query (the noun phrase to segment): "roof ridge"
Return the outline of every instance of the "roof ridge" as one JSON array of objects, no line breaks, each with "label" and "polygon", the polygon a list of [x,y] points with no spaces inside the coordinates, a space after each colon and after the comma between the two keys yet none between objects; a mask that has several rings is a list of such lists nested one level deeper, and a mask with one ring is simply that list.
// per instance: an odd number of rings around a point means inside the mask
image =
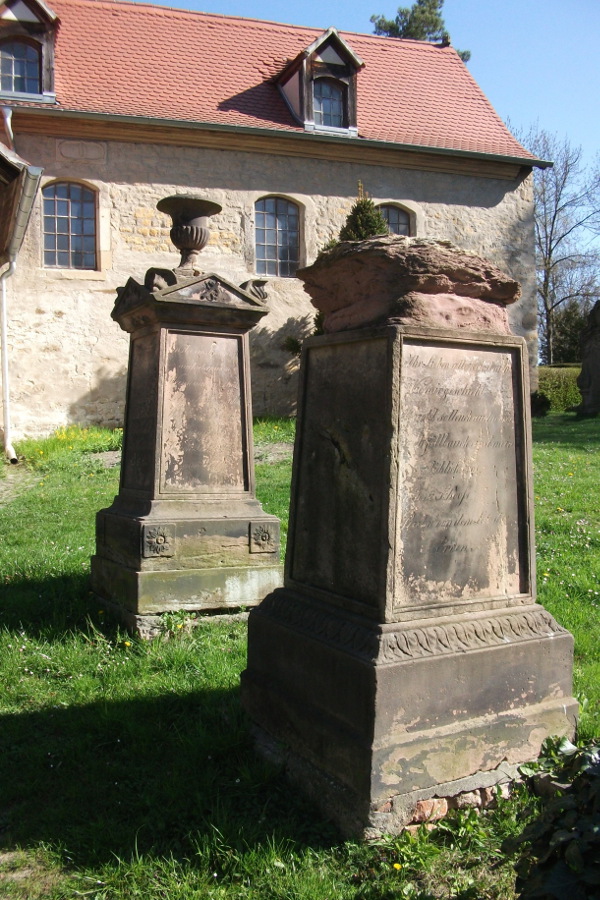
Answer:
[{"label": "roof ridge", "polygon": [[131,8],[137,10],[141,9],[159,13],[171,13],[185,17],[187,16],[252,22],[262,25],[270,25],[320,33],[326,30],[316,26],[304,26],[253,17],[215,13],[148,2],[148,0],[62,0],[62,3],[102,6],[113,8]]},{"label": "roof ridge", "polygon": [[425,47],[436,50],[450,50],[456,52],[451,45],[442,45],[438,43],[407,38],[389,37],[372,33],[360,32],[339,28],[335,25],[324,28],[314,25],[301,25],[275,20],[190,9],[157,3],[153,3],[148,0],[62,0],[62,2],[73,4],[103,6],[108,7],[142,9],[157,13],[169,13],[185,17],[190,16],[194,17],[211,18],[220,20],[249,22],[264,26],[284,27],[304,32],[324,33],[330,27],[334,27],[338,33],[376,41],[391,41],[400,43],[404,46],[412,44],[424,49]]}]

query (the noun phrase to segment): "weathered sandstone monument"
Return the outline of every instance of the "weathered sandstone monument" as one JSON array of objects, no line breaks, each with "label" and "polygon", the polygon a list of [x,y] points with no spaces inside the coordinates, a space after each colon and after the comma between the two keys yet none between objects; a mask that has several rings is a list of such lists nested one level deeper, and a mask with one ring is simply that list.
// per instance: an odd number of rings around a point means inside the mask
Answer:
[{"label": "weathered sandstone monument", "polygon": [[247,332],[267,313],[260,285],[250,284],[245,291],[213,273],[202,273],[197,267],[197,255],[209,239],[208,217],[221,209],[217,204],[193,197],[175,196],[159,201],[158,209],[173,216],[172,241],[183,252],[180,266],[173,270],[149,269],[143,286],[130,278],[115,304],[112,317],[131,335],[123,455],[119,493],[111,507],[97,513],[97,553],[92,559],[92,588],[104,603],[112,604],[129,626],[143,633],[151,633],[163,612],[220,610],[255,604],[269,591],[281,584],[279,557],[279,520],[265,513],[255,497]]},{"label": "weathered sandstone monument", "polygon": [[600,301],[597,301],[588,316],[586,325],[581,334],[580,341],[582,364],[582,369],[577,381],[582,398],[581,404],[576,409],[580,416],[597,416],[600,412]]},{"label": "weathered sandstone monument", "polygon": [[524,341],[509,332],[506,305],[518,299],[520,286],[489,263],[446,242],[387,237],[339,245],[299,274],[324,319],[325,335],[304,342],[285,583],[250,613],[248,666],[243,676],[243,702],[256,726],[258,748],[267,753],[280,752],[290,776],[346,834],[367,836],[399,830],[412,819],[418,804],[431,798],[448,798],[510,781],[518,764],[536,757],[545,736],[574,732],[577,705],[571,694],[572,638],[535,600],[533,527],[527,363]]}]

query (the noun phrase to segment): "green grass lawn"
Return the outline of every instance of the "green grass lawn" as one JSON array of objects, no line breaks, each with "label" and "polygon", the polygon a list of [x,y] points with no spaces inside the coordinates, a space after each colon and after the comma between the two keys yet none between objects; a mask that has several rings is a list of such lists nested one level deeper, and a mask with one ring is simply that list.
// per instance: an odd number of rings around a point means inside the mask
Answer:
[{"label": "green grass lawn", "polygon": [[[67,429],[47,441],[23,443],[17,450],[27,458],[20,473],[6,472],[0,522],[0,898],[26,900],[86,897],[95,900],[195,900],[199,898],[278,900],[387,900],[394,898],[477,900],[513,899],[514,863],[501,852],[502,840],[520,830],[537,805],[524,788],[494,811],[457,813],[439,827],[363,845],[345,840],[288,786],[280,771],[256,759],[239,701],[239,676],[245,665],[245,624],[202,621],[192,632],[177,631],[174,639],[140,643],[114,627],[101,611],[90,612],[88,576],[96,510],[110,503],[117,490],[117,468],[107,468],[97,453],[119,447],[121,434],[92,429]],[[576,637],[576,695],[585,702],[581,725],[582,737],[599,736],[600,583],[600,421],[553,415],[534,424],[539,599]],[[258,494],[266,510],[286,520],[291,464],[286,458],[257,464]],[[264,420],[256,425],[255,441],[258,451],[293,439],[293,422]]]}]

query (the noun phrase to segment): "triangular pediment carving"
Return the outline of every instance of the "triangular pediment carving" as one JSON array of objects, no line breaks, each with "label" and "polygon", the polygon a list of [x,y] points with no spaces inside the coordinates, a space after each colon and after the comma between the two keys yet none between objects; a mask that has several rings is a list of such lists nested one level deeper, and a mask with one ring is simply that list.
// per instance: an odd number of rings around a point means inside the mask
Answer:
[{"label": "triangular pediment carving", "polygon": [[248,290],[233,284],[221,276],[215,273],[204,273],[199,277],[195,277],[164,288],[152,295],[158,300],[192,302],[215,306],[232,306],[239,309],[250,307],[254,309],[266,309],[265,300],[251,293],[251,283],[247,282]]},{"label": "triangular pediment carving", "polygon": [[[250,327],[268,312],[261,280],[246,282],[242,288],[214,273],[204,273],[188,278],[183,278],[171,272],[174,281],[158,290],[152,290],[130,278],[124,287],[118,289],[118,298],[110,316],[127,332],[160,322],[171,322],[196,324],[221,322],[237,325],[244,328]],[[163,277],[168,270],[150,270],[151,273],[162,273]]]}]

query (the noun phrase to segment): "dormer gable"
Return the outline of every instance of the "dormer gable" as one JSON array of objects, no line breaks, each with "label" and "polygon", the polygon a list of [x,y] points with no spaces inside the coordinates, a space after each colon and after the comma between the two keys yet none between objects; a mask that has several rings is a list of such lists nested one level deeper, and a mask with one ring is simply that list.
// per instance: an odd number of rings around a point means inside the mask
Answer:
[{"label": "dormer gable", "polygon": [[285,67],[277,79],[278,86],[296,120],[308,131],[354,136],[358,134],[356,109],[357,75],[364,63],[346,42],[340,36],[335,28],[329,28]]},{"label": "dormer gable", "polygon": [[39,0],[6,0],[0,3],[0,101],[18,101],[55,102],[54,87],[54,46],[58,17],[47,5]]}]

